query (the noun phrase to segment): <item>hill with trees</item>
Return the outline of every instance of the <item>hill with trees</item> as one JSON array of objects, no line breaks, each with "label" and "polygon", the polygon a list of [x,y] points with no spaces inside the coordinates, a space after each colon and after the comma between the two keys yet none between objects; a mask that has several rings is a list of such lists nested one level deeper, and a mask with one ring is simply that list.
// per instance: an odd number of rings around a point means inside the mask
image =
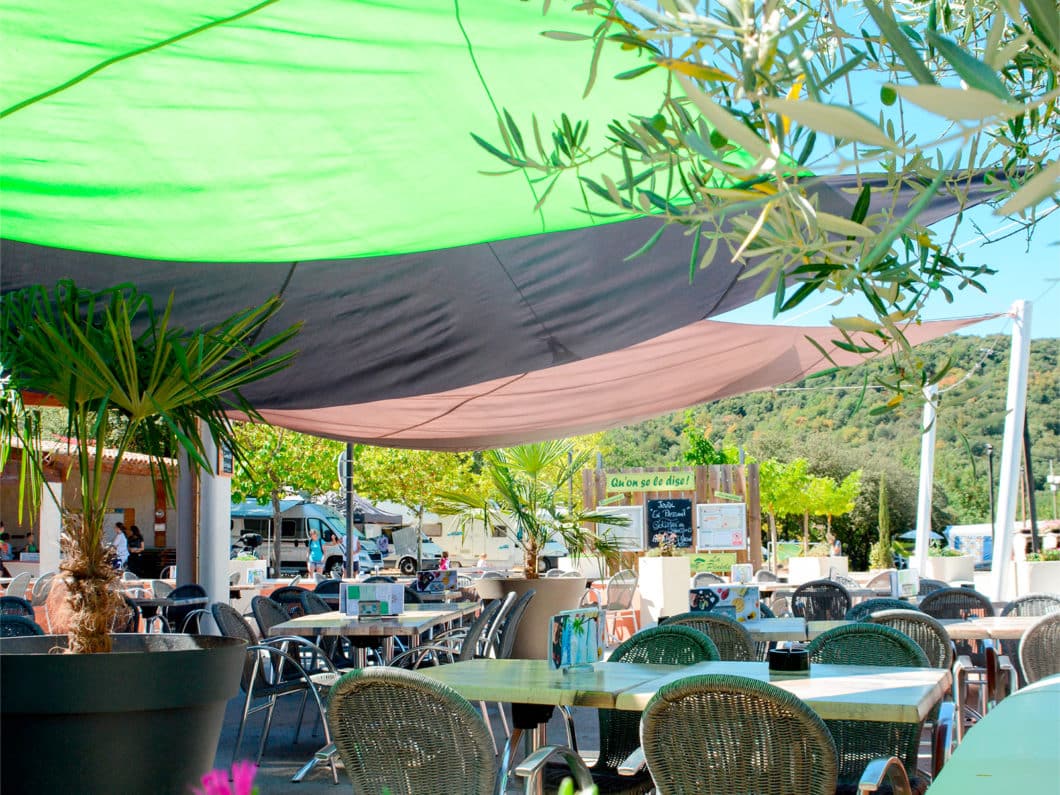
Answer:
[{"label": "hill with trees", "polygon": [[[833,520],[833,530],[859,566],[877,535],[879,480],[885,478],[892,527],[896,535],[914,527],[921,437],[922,406],[901,404],[882,414],[869,413],[883,398],[873,381],[886,372],[885,363],[869,363],[774,389],[722,400],[605,432],[600,441],[606,468],[686,465],[685,452],[701,447],[703,437],[717,448],[741,449],[745,456],[761,461],[806,459],[809,473],[841,481],[857,469],[862,471],[861,486],[852,511]],[[937,423],[933,525],[937,531],[948,525],[990,521],[986,445],[995,447],[995,479],[1002,443],[1010,345],[1008,336],[950,336],[917,346],[917,353],[932,367],[939,367],[950,357],[953,365],[941,384],[940,412]],[[1039,518],[1054,518],[1051,497],[1045,482],[1050,460],[1060,460],[1060,339],[1032,341],[1027,408]],[[797,538],[802,534],[797,516],[782,521],[782,537]]]}]

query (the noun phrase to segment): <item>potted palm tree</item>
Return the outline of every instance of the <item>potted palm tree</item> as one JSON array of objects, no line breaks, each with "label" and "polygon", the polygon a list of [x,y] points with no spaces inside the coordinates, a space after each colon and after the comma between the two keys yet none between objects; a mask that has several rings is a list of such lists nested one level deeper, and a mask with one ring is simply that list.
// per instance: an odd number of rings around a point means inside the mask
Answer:
[{"label": "potted palm tree", "polygon": [[483,463],[488,489],[485,493],[444,492],[437,494],[441,512],[458,515],[463,529],[472,521],[486,519],[489,525],[508,527],[511,540],[523,550],[523,577],[481,580],[478,584],[479,595],[484,598],[502,598],[511,590],[521,595],[532,588],[536,593],[527,610],[515,642],[514,657],[526,659],[544,659],[548,653],[547,620],[558,612],[576,607],[585,593],[586,579],[574,577],[539,578],[539,559],[549,542],[561,542],[574,560],[586,554],[617,561],[619,546],[606,530],[607,526],[624,526],[629,521],[622,517],[580,509],[567,495],[571,478],[587,464],[591,456],[590,452],[576,453],[568,440],[555,440],[484,452]]},{"label": "potted palm tree", "polygon": [[63,517],[61,578],[72,618],[68,635],[5,639],[0,652],[0,702],[5,730],[0,787],[6,792],[66,790],[74,781],[79,792],[186,792],[212,765],[226,701],[237,693],[244,654],[241,642],[222,638],[180,635],[113,635],[111,630],[125,605],[116,586],[112,552],[104,542],[104,518],[124,455],[135,447],[150,457],[153,472],[172,496],[171,474],[165,459],[181,448],[201,470],[211,471],[200,434],[205,430],[239,454],[225,413],[233,408],[255,415],[239,388],[278,372],[293,354],[276,352],[297,332],[297,326],[260,340],[262,330],[281,305],[276,298],[206,329],[187,331],[170,325],[173,298],[158,312],[149,296],[127,285],[92,294],[64,281],[53,290],[38,285],[0,297],[0,345],[3,381],[0,405],[0,468],[16,445],[21,448],[20,490],[33,509],[40,496],[47,449],[41,430],[40,408],[27,405],[25,395],[66,411],[66,444],[73,448],[81,505],[72,511],[59,504]]}]

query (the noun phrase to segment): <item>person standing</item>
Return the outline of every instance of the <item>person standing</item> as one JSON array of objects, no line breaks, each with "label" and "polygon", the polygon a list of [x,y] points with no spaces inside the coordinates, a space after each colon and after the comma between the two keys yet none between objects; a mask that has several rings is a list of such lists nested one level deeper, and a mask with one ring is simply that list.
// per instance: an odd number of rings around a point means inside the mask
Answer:
[{"label": "person standing", "polygon": [[26,543],[25,547],[22,551],[29,553],[39,553],[39,547],[36,541],[34,532],[32,530],[27,532],[25,537]]},{"label": "person standing", "polygon": [[125,568],[129,553],[127,531],[125,525],[121,522],[117,522],[115,526],[115,535],[111,544],[114,550],[115,556],[115,567],[119,569]]},{"label": "person standing", "polygon": [[308,562],[308,570],[310,574],[322,574],[324,566],[324,555],[323,544],[316,529],[311,529],[309,533],[309,540],[307,544]]},{"label": "person standing", "polygon": [[450,562],[449,555],[448,551],[443,551],[441,558],[439,559],[438,568],[440,570],[448,570],[450,567]]},{"label": "person standing", "polygon": [[126,563],[125,568],[129,571],[142,576],[142,554],[145,548],[145,541],[139,528],[134,524],[129,529],[127,540],[128,557]]}]

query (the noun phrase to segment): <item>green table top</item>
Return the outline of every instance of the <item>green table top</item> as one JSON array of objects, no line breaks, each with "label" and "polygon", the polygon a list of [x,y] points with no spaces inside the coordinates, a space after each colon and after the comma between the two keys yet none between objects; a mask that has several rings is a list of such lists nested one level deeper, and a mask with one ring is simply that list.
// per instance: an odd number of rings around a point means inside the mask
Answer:
[{"label": "green table top", "polygon": [[1006,698],[966,733],[965,737],[928,791],[930,795],[999,795],[1003,793],[1017,793],[1021,795],[1056,795],[1060,790],[1060,675],[1055,675],[1028,687]]}]

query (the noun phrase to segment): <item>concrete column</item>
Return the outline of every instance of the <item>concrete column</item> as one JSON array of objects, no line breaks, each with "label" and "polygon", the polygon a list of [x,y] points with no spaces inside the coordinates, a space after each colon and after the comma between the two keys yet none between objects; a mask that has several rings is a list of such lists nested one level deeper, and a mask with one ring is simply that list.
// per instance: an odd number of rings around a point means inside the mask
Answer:
[{"label": "concrete column", "polygon": [[188,584],[196,581],[196,550],[194,521],[197,513],[195,509],[195,476],[191,469],[188,454],[181,449],[178,455],[178,481],[176,485],[177,532],[176,545],[176,580],[178,585]]},{"label": "concrete column", "polygon": [[62,481],[45,480],[42,485],[43,491],[41,496],[39,538],[40,559],[39,570],[41,574],[52,571],[57,571],[61,560],[60,540],[62,529]]},{"label": "concrete column", "polygon": [[936,384],[924,389],[925,404],[923,414],[923,421],[919,486],[915,550],[910,566],[916,568],[923,575],[925,571],[930,543],[933,479],[937,408],[936,403],[938,391]]},{"label": "concrete column", "polygon": [[[220,602],[228,603],[229,589],[230,530],[231,482],[229,477],[203,471],[199,473],[200,488],[199,517],[199,584],[205,588],[211,603]],[[219,458],[217,444],[207,429],[203,426],[202,437],[206,460],[211,462],[216,470]]]},{"label": "concrete column", "polygon": [[1014,318],[1011,340],[1011,353],[1002,450],[1000,460],[1000,476],[997,506],[998,511],[992,557],[991,598],[999,601],[1004,599],[1012,569],[1011,565],[1023,428],[1025,414],[1030,342],[1031,301],[1014,301],[1011,312]]}]

